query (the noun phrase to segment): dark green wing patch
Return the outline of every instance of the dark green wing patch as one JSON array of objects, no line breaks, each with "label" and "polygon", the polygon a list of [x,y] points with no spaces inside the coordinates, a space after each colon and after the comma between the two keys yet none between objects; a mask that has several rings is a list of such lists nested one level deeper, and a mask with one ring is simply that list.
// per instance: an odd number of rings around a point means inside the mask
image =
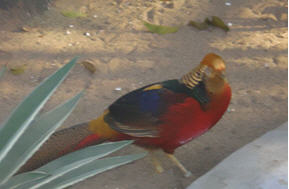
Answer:
[{"label": "dark green wing patch", "polygon": [[181,83],[177,80],[167,80],[169,81],[165,81],[162,83],[163,87],[173,91],[177,93],[184,93],[192,97],[198,101],[201,105],[205,105],[206,104],[210,101],[207,90],[206,90],[204,82],[202,81],[192,89],[190,89],[183,84]]}]

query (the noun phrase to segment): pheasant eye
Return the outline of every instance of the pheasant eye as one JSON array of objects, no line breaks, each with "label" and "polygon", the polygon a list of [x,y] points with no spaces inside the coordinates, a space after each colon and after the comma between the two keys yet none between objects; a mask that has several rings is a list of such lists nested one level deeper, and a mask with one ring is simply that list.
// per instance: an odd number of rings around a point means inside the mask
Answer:
[{"label": "pheasant eye", "polygon": [[212,69],[208,67],[207,67],[204,72],[206,75],[210,75],[212,73]]}]

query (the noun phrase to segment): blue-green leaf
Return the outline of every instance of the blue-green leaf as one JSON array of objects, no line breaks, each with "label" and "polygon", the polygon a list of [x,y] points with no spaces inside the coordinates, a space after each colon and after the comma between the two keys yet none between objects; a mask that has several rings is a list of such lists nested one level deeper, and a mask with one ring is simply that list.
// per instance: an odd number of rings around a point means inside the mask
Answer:
[{"label": "blue-green leaf", "polygon": [[147,154],[145,153],[141,153],[143,154],[138,154],[114,157],[102,159],[98,159],[91,162],[82,166],[67,173],[38,188],[36,189],[61,189],[69,186],[78,182],[86,179],[100,173],[119,166],[136,160],[142,158]]},{"label": "blue-green leaf", "polygon": [[35,170],[36,171],[46,172],[52,176],[48,177],[36,181],[35,182],[31,182],[19,188],[20,189],[26,188],[33,189],[43,185],[46,183],[50,182],[50,181],[59,177],[69,172],[93,161],[97,159],[101,158],[122,148],[132,143],[134,141],[123,141],[119,142],[105,143],[99,145],[87,147],[87,148],[77,151],[73,152],[69,154],[59,158]]},{"label": "blue-green leaf", "polygon": [[[34,121],[31,124],[27,129],[20,137],[15,144],[0,163],[0,180],[6,180],[18,171],[19,168],[30,158],[49,137],[64,121],[67,118],[74,108],[82,95],[80,92],[78,95],[49,112],[42,115]],[[45,170],[41,172],[46,172]]]},{"label": "blue-green leaf", "polygon": [[[78,58],[74,58],[74,59],[60,69],[51,76],[45,80],[29,95],[22,102],[11,114],[4,124],[0,126],[0,163],[19,138],[24,132],[40,110],[52,94],[60,84],[64,80],[68,73],[75,64]],[[0,183],[2,183],[6,180],[1,180]]]},{"label": "blue-green leaf", "polygon": [[20,175],[12,177],[10,180],[3,185],[1,185],[2,188],[13,189],[14,189],[21,185],[24,185],[29,182],[38,180],[45,177],[50,176],[46,173],[42,172],[32,171],[33,172],[24,173]]}]

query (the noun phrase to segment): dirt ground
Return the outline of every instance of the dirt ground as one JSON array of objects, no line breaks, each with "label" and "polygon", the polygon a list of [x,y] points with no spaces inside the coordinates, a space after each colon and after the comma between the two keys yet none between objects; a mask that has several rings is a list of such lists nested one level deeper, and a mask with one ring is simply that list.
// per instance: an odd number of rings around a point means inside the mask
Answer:
[{"label": "dirt ground", "polygon": [[[36,86],[46,77],[77,55],[81,56],[80,60],[90,59],[97,67],[95,74],[91,74],[79,63],[44,108],[44,112],[85,89],[85,95],[75,110],[65,123],[65,127],[96,118],[109,104],[122,95],[132,90],[153,82],[176,78],[179,78],[189,70],[197,65],[206,53],[214,52],[222,56],[227,64],[227,76],[232,88],[233,95],[231,104],[228,111],[220,122],[211,130],[204,135],[177,150],[175,155],[194,175],[186,179],[178,168],[169,161],[161,152],[158,155],[166,171],[161,174],[156,173],[149,157],[96,176],[70,187],[74,189],[102,188],[113,189],[184,189],[194,180],[205,173],[234,151],[266,132],[278,126],[287,120],[287,101],[288,97],[287,79],[288,59],[287,0],[237,0],[233,1],[191,0],[176,0],[165,2],[158,0],[117,0],[113,1],[99,0],[55,0],[43,14],[31,16],[27,14],[15,16],[15,12],[0,10],[0,66],[8,64],[8,68],[25,64],[26,68],[23,74],[17,75],[7,72],[0,82],[0,122],[3,122],[16,105]],[[203,31],[187,26],[189,20],[202,21],[205,17],[216,15],[232,25],[227,33],[219,29],[211,29]],[[174,34],[158,35],[147,32],[143,25],[143,20],[156,24],[180,26],[180,30]],[[88,15],[83,18],[70,18],[60,15],[63,10],[79,11]],[[135,153],[143,150],[131,145],[122,153]],[[23,26],[29,29],[25,32],[20,30]]]}]

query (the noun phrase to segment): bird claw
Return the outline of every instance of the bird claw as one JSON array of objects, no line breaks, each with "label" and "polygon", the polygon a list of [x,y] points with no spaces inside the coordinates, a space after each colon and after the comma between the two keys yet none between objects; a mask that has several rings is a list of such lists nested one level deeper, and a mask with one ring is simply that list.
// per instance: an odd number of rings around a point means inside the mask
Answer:
[{"label": "bird claw", "polygon": [[185,168],[173,154],[167,154],[170,159],[179,167],[177,168],[181,168],[179,169],[183,172],[185,177],[189,177],[193,174]]},{"label": "bird claw", "polygon": [[156,171],[156,172],[160,174],[161,173],[163,173],[164,169],[163,170],[162,166],[159,166],[155,165]]},{"label": "bird claw", "polygon": [[192,173],[189,171],[188,171],[183,175],[187,178],[192,176]]}]

